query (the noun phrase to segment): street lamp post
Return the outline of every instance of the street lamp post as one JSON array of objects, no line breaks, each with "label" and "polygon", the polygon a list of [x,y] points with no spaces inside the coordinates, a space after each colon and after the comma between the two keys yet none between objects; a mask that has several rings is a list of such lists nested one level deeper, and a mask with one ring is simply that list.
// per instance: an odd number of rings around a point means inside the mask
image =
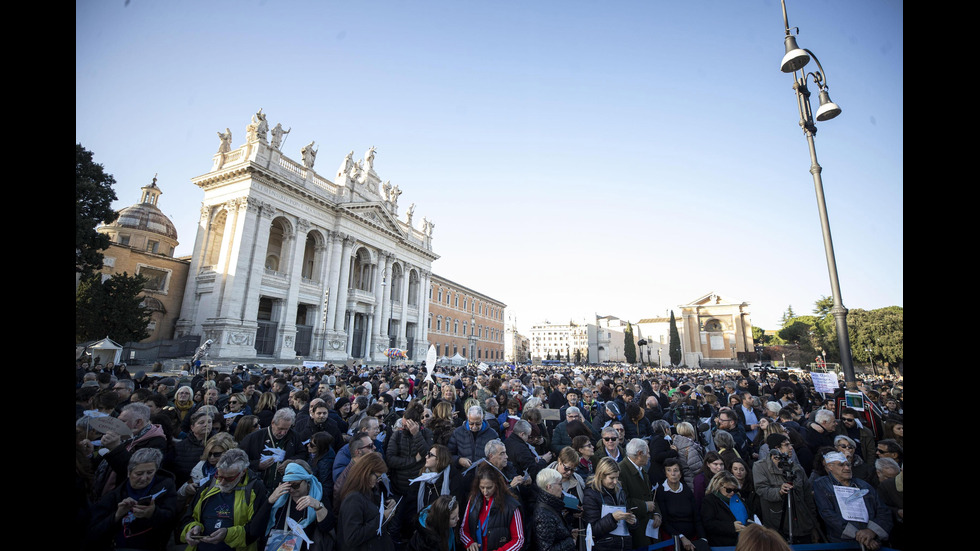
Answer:
[{"label": "street lamp post", "polygon": [[[801,125],[808,143],[811,162],[810,172],[813,176],[815,190],[822,231],[833,301],[831,312],[834,316],[839,342],[842,368],[848,390],[858,390],[850,350],[850,344],[846,321],[847,310],[843,305],[821,176],[822,169],[817,160],[814,137],[817,130],[810,102],[810,92],[807,87],[807,81],[811,76],[819,91],[819,106],[815,114],[816,120],[822,122],[837,117],[842,111],[829,97],[826,74],[815,54],[809,50],[799,48],[789,26],[785,2],[782,0],[785,34],[784,40],[786,53],[781,62],[781,72],[793,73],[794,83],[793,87],[796,94]],[[809,73],[803,70],[811,58],[817,63],[818,70]]]}]

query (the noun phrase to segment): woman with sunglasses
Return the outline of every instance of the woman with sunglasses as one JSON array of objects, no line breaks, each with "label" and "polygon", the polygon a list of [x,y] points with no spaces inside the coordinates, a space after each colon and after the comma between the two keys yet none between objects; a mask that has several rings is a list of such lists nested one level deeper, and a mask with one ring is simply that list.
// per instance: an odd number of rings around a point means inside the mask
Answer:
[{"label": "woman with sunglasses", "polygon": [[265,536],[269,537],[273,530],[291,531],[286,522],[287,517],[299,523],[308,537],[315,542],[326,538],[336,522],[324,495],[323,488],[306,462],[301,460],[291,460],[286,464],[282,481],[267,498],[271,506],[268,523],[265,530]]},{"label": "woman with sunglasses", "polygon": [[191,470],[189,480],[181,486],[178,493],[181,499],[188,499],[194,496],[200,488],[207,484],[214,476],[216,472],[216,466],[220,458],[227,450],[237,448],[238,444],[229,433],[222,432],[214,435],[206,441],[200,460]]},{"label": "woman with sunglasses", "polygon": [[721,471],[712,478],[701,506],[701,519],[708,542],[712,547],[732,546],[737,544],[739,534],[745,527],[750,517],[749,511],[746,505],[741,499],[738,490],[738,482],[734,475],[726,471]]},{"label": "woman with sunglasses", "polygon": [[387,529],[379,530],[379,526],[393,515],[395,508],[395,500],[389,499],[382,510],[382,497],[379,481],[388,469],[380,454],[376,452],[369,452],[353,463],[347,476],[342,490],[338,497],[340,507],[337,522],[337,542],[342,542],[343,551],[392,551],[393,545]]},{"label": "woman with sunglasses", "polygon": [[244,392],[232,394],[229,398],[226,404],[223,412],[227,427],[227,432],[234,434],[238,423],[241,418],[246,415],[250,415],[252,411],[247,402]]}]

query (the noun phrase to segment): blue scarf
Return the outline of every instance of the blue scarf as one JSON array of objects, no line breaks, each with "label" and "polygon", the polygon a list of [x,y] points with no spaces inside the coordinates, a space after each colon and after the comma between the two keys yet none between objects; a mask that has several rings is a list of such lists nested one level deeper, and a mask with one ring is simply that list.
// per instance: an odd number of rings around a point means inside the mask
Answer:
[{"label": "blue scarf", "polygon": [[[296,463],[291,463],[286,467],[282,482],[287,482],[306,481],[309,486],[309,496],[321,502],[323,493],[322,486],[318,479],[311,474],[307,473],[305,469]],[[279,509],[286,505],[290,497],[287,492],[279,497],[273,505],[270,513],[270,517],[265,534],[269,535],[274,526],[277,513]],[[316,512],[312,507],[308,507],[306,513],[306,518],[299,522],[304,529],[316,520]]]}]

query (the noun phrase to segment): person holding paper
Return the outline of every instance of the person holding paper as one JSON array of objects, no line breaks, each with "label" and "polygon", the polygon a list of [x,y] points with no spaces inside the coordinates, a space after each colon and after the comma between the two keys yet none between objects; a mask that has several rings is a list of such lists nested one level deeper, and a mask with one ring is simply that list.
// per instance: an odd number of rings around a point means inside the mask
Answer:
[{"label": "person holding paper", "polygon": [[591,533],[593,544],[592,551],[628,551],[634,548],[628,527],[637,524],[636,515],[630,512],[625,492],[619,482],[620,466],[613,460],[607,457],[598,462],[594,476],[588,480],[583,507],[583,518],[587,525],[587,532]]},{"label": "person holding paper", "polygon": [[635,438],[628,442],[626,449],[627,457],[619,463],[620,467],[620,479],[630,507],[637,519],[637,523],[630,528],[634,548],[643,548],[651,543],[648,534],[648,529],[659,528],[662,520],[657,508],[651,489],[652,485],[650,473],[651,469],[651,453],[646,440]]},{"label": "person holding paper", "polygon": [[88,538],[92,548],[159,550],[165,549],[175,523],[177,514],[176,493],[173,475],[160,469],[163,453],[155,448],[143,448],[131,453],[127,479],[114,490],[106,494],[93,508]]},{"label": "person holding paper", "polygon": [[828,475],[817,479],[813,482],[814,498],[818,512],[825,523],[827,539],[835,543],[856,541],[871,550],[880,548],[882,541],[887,539],[893,525],[891,511],[874,488],[864,480],[853,478],[851,464],[843,453],[833,451],[823,456]]},{"label": "person holding paper", "polygon": [[369,452],[357,460],[350,469],[342,491],[339,496],[340,508],[337,522],[336,539],[345,551],[390,551],[394,548],[388,531],[382,524],[394,514],[396,503],[394,499],[383,502],[378,480],[389,470],[378,452]]},{"label": "person holding paper", "polygon": [[283,481],[269,496],[268,501],[271,506],[270,518],[266,530],[267,538],[273,529],[289,530],[286,521],[287,516],[297,522],[311,540],[329,537],[328,533],[332,530],[335,520],[326,501],[323,488],[318,479],[312,474],[308,464],[297,460],[288,464],[284,471]]}]

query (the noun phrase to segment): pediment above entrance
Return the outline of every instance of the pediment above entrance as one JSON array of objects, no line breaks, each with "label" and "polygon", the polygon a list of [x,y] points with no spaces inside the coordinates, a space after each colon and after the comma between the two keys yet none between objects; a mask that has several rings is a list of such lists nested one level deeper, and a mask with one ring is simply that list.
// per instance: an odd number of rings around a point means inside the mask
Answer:
[{"label": "pediment above entrance", "polygon": [[400,236],[404,235],[401,225],[382,204],[376,202],[374,203],[364,203],[346,204],[341,207],[342,210],[347,212],[351,217]]}]

